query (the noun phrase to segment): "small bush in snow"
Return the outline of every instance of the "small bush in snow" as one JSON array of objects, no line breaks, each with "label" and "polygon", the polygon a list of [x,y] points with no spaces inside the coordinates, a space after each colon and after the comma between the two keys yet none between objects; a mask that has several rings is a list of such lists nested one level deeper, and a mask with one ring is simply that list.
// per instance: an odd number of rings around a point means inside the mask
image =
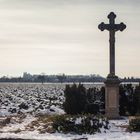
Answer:
[{"label": "small bush in snow", "polygon": [[138,118],[130,120],[129,125],[129,130],[132,131],[140,132],[140,118]]},{"label": "small bush in snow", "polygon": [[101,132],[101,129],[108,129],[108,124],[109,124],[107,120],[104,118],[99,117],[95,116],[88,114],[90,115],[66,115],[56,116],[53,121],[53,127],[57,132],[64,133],[82,134],[84,133],[84,134],[88,133],[89,134],[94,134],[96,132]]}]

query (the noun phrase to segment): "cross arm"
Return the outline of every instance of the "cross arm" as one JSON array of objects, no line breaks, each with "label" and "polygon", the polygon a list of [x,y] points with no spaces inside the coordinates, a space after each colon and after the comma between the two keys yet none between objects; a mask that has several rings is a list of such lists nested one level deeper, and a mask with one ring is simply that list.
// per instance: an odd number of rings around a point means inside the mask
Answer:
[{"label": "cross arm", "polygon": [[103,22],[100,22],[102,23],[98,25],[98,28],[102,31],[104,31],[106,29],[106,25],[108,25]]},{"label": "cross arm", "polygon": [[109,31],[120,31],[118,30],[123,31],[126,27],[127,26],[123,23],[117,24],[106,24],[103,22],[100,24],[99,24],[98,28],[102,31],[106,30],[105,29]]},{"label": "cross arm", "polygon": [[114,28],[114,25],[109,24],[105,24],[103,21],[101,24],[100,23],[98,27],[101,31],[108,30],[109,31],[114,30],[115,26]]},{"label": "cross arm", "polygon": [[118,30],[123,31],[126,27],[126,26],[122,21],[120,24],[116,24],[116,28],[117,32]]}]

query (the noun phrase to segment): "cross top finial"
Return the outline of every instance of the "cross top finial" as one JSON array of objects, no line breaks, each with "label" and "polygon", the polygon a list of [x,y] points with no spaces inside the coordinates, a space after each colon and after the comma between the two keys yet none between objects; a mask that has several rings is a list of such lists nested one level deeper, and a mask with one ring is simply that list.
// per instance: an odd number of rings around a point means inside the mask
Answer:
[{"label": "cross top finial", "polygon": [[116,18],[116,14],[115,16],[114,12],[110,12],[110,14],[108,16],[109,19],[115,19]]}]

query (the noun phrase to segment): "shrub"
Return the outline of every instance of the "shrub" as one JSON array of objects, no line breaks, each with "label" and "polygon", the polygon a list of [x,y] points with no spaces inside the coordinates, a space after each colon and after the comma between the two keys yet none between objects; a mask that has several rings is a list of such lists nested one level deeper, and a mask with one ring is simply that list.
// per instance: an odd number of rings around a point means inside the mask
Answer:
[{"label": "shrub", "polygon": [[104,118],[94,117],[96,116],[90,115],[63,115],[59,116],[56,116],[53,121],[53,127],[57,132],[64,133],[65,133],[84,134],[82,133],[86,134],[86,133],[90,134],[94,134],[96,132],[101,132],[101,128],[108,129],[108,124],[109,124],[107,120]]},{"label": "shrub", "polygon": [[119,102],[119,107],[120,115],[123,116],[126,114],[126,108],[128,103],[126,102],[128,102],[127,97],[125,93],[125,90],[123,86],[121,85],[120,84],[119,91],[120,96],[118,97],[120,97]]},{"label": "shrub", "polygon": [[120,97],[119,103],[120,107],[119,110],[120,108],[120,115],[135,115],[137,112],[137,98],[136,98],[138,94],[135,92],[134,93],[134,89],[132,85],[133,84],[128,84],[126,85],[120,85],[119,89]]},{"label": "shrub", "polygon": [[79,114],[83,112],[86,104],[87,103],[86,94],[86,89],[82,86],[84,85],[79,84],[78,86],[75,84],[74,83],[71,87],[68,85],[67,84],[64,92],[65,94],[65,101],[63,105],[64,107],[65,112],[68,114]]},{"label": "shrub", "polygon": [[140,84],[137,86],[136,86],[134,95],[135,103],[136,103],[137,113],[140,114]]},{"label": "shrub", "polygon": [[64,109],[67,114],[73,114],[71,115],[78,114],[87,113],[98,114],[100,112],[104,113],[105,103],[105,89],[103,88],[100,89],[96,88],[91,88],[87,89],[81,84],[78,85],[74,84],[72,86],[66,85],[65,92],[64,90],[65,101],[63,105]]},{"label": "shrub", "polygon": [[91,104],[87,104],[85,107],[85,112],[88,113],[95,114],[99,113],[99,105],[92,103]]},{"label": "shrub", "polygon": [[135,118],[137,119],[132,119],[129,123],[129,130],[131,131],[140,132],[140,118]]}]

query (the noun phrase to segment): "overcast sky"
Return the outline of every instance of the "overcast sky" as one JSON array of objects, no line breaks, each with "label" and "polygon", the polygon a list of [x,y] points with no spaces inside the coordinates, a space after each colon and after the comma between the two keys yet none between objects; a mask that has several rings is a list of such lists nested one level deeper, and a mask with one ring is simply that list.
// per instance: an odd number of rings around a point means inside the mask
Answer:
[{"label": "overcast sky", "polygon": [[127,29],[122,32],[116,32],[116,75],[123,77],[126,76],[131,76],[140,77],[140,0],[104,0],[99,2],[99,0],[0,0],[0,76],[6,75],[13,76],[17,76],[22,75],[23,72],[29,72],[33,74],[39,74],[43,72],[47,74],[56,74],[60,73],[73,74],[99,74],[106,77],[109,72],[109,35],[108,31],[101,32],[98,28],[98,24],[102,22],[108,23],[107,15],[112,11],[113,11],[117,14],[116,23],[124,22],[127,26]]}]

